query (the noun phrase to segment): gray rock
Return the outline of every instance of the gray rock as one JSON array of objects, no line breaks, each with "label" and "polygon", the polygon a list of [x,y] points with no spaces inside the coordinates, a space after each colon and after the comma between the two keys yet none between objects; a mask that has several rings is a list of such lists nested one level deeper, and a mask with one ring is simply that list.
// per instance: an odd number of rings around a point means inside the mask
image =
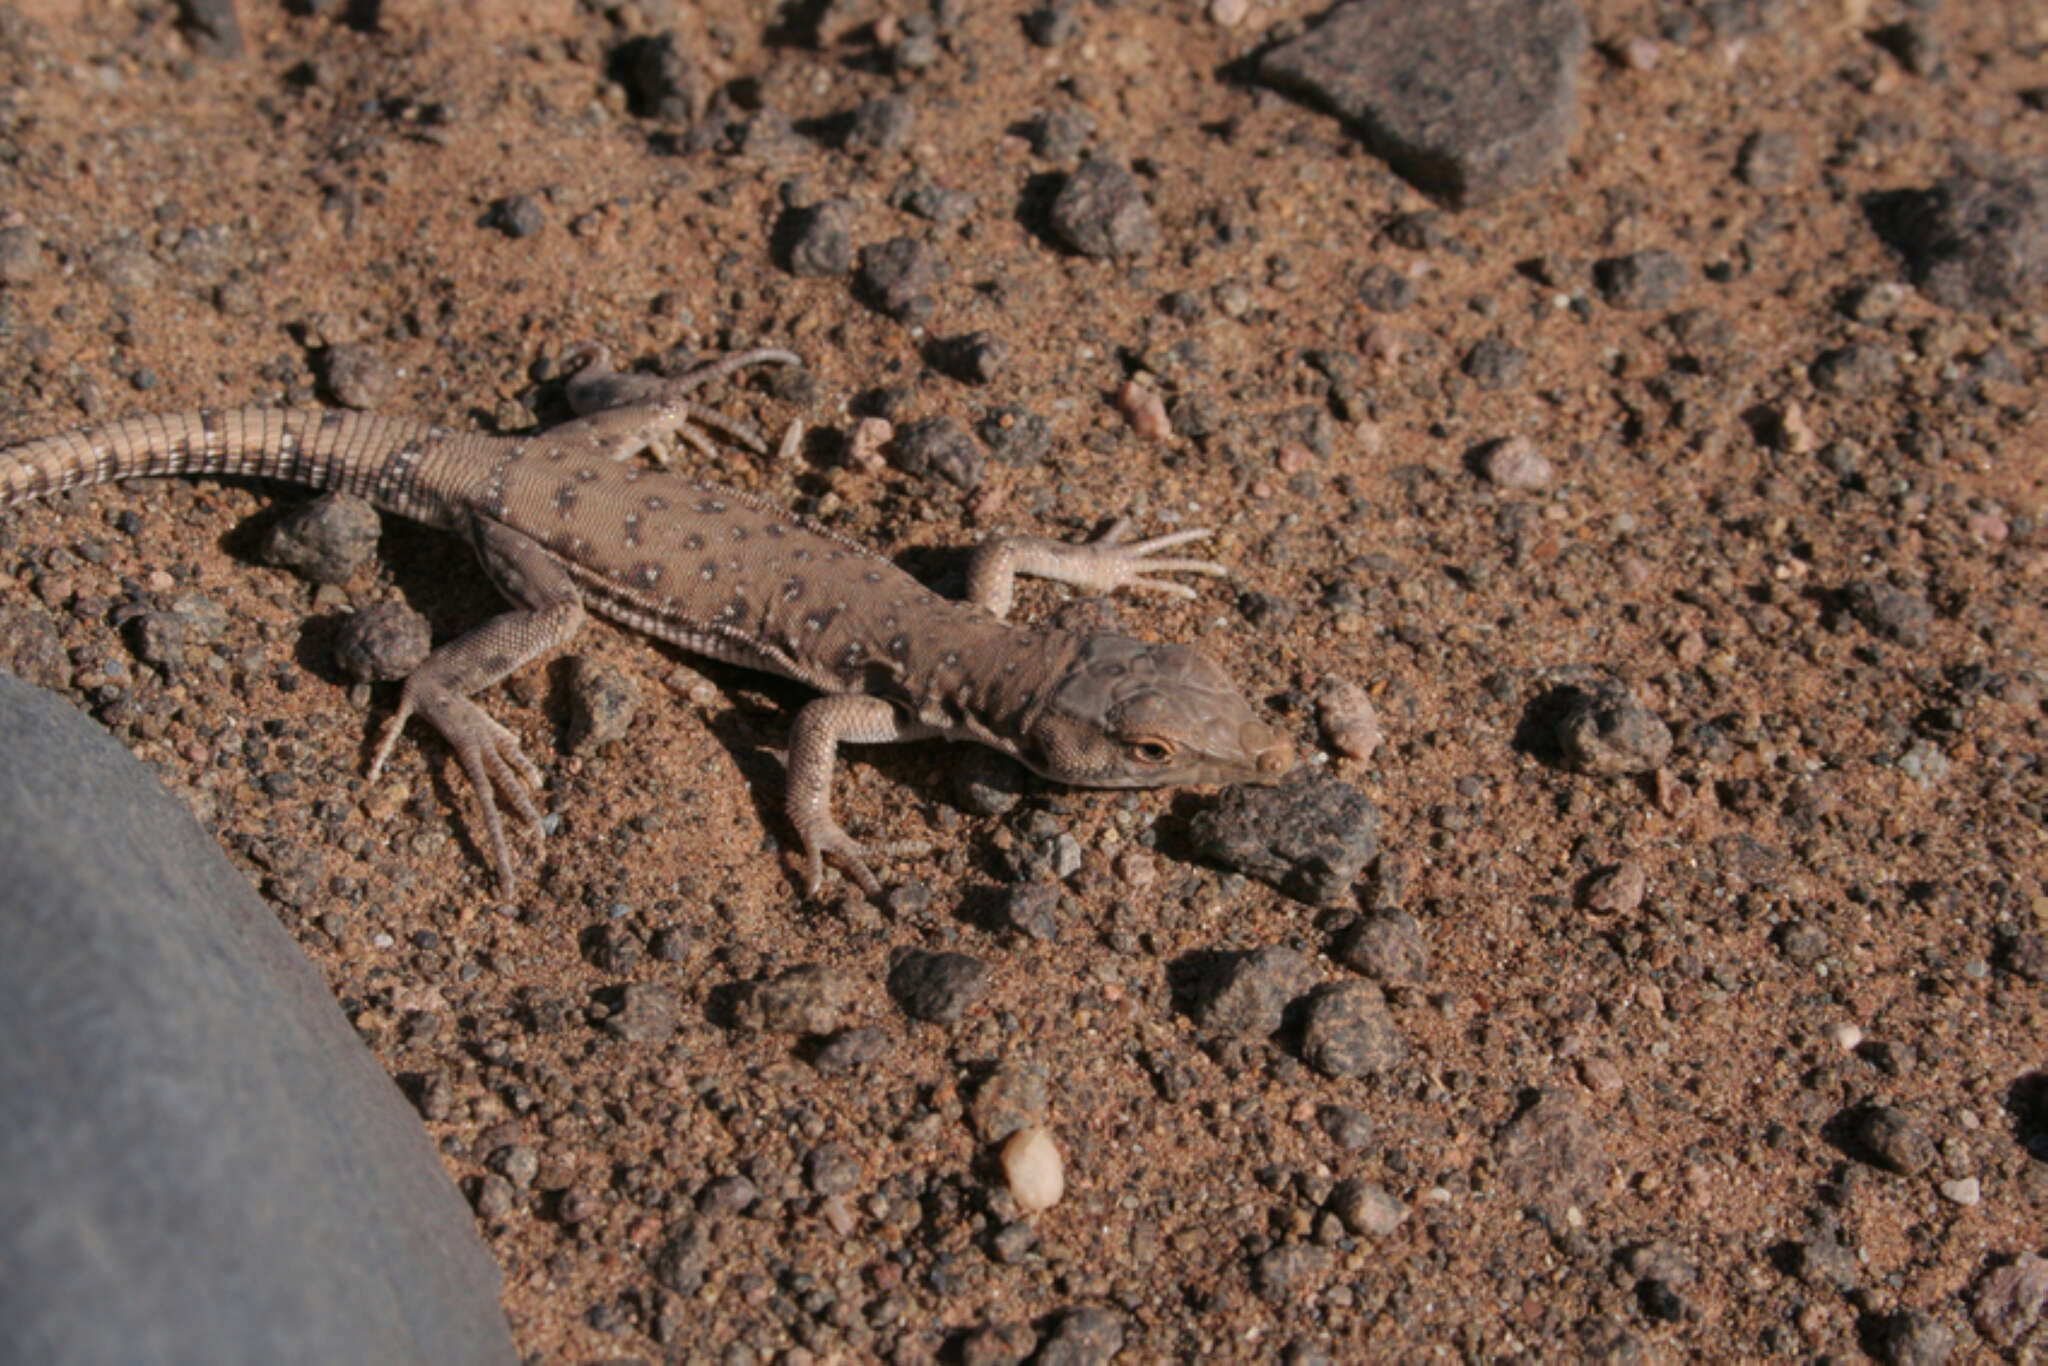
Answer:
[{"label": "gray rock", "polygon": [[1903,1309],[1879,1319],[1869,1337],[1872,1356],[1884,1366],[1943,1366],[1954,1350],[1954,1335],[1941,1322],[1922,1310]]},{"label": "gray rock", "polygon": [[1135,177],[1126,166],[1099,157],[1085,162],[1070,175],[1058,193],[1051,208],[1051,226],[1058,237],[1075,251],[1092,258],[1128,258],[1150,250],[1159,241],[1159,231]]},{"label": "gray rock", "polygon": [[328,346],[319,356],[321,376],[328,391],[336,401],[347,407],[359,410],[372,410],[384,407],[397,388],[397,372],[373,347],[355,343]]},{"label": "gray rock", "polygon": [[1569,688],[1555,701],[1558,709],[1554,723],[1554,739],[1562,765],[1575,771],[1596,776],[1615,776],[1654,771],[1669,756],[1673,741],[1668,727],[1618,682],[1605,681],[1588,688]]},{"label": "gray rock", "polygon": [[895,465],[906,473],[927,480],[937,478],[964,490],[972,490],[980,484],[985,474],[987,458],[975,441],[950,417],[934,417],[905,424],[899,431],[893,446]]},{"label": "gray rock", "polygon": [[1368,145],[1409,181],[1456,206],[1482,204],[1539,181],[1562,163],[1576,124],[1576,79],[1589,40],[1585,17],[1574,0],[1447,0],[1425,5],[1401,0],[1344,0],[1311,31],[1268,52],[1258,63],[1260,80],[1323,104],[1357,126]]},{"label": "gray rock", "polygon": [[1977,1284],[1972,1320],[1987,1340],[2000,1346],[2011,1346],[2048,1320],[2048,1258],[2022,1251],[2014,1261],[1989,1273]]},{"label": "gray rock", "polygon": [[1842,602],[1851,614],[1872,633],[1911,648],[1924,647],[1928,642],[1933,611],[1925,598],[1880,580],[1867,579],[1850,582],[1842,591]]},{"label": "gray rock", "polygon": [[1197,814],[1189,824],[1189,840],[1197,854],[1264,881],[1309,904],[1332,905],[1346,900],[1356,879],[1378,851],[1379,813],[1360,789],[1301,767],[1275,788],[1229,788],[1212,807]]},{"label": "gray rock", "polygon": [[824,1036],[839,1028],[854,993],[853,983],[845,975],[829,967],[807,964],[794,967],[771,979],[749,983],[740,995],[734,1011],[735,1024],[750,1031]]},{"label": "gray rock", "polygon": [[0,957],[0,1359],[27,1361],[132,1361],[145,1342],[151,1361],[233,1363],[327,1361],[508,1363],[516,1360],[498,1303],[498,1272],[410,1106],[365,1050],[310,963],[192,820],[117,743],[61,703],[10,678],[0,678],[0,922],[8,951]]},{"label": "gray rock", "polygon": [[956,1023],[988,990],[988,971],[984,963],[969,955],[951,952],[938,953],[912,949],[900,952],[891,968],[886,987],[904,1013],[916,1019],[945,1024]]},{"label": "gray rock", "polygon": [[1208,972],[1201,986],[1201,1000],[1195,1012],[1196,1022],[1207,1031],[1263,1039],[1281,1029],[1287,1007],[1314,984],[1314,970],[1306,956],[1280,945],[1221,957]]},{"label": "gray rock", "polygon": [[1303,1024],[1302,1057],[1312,1068],[1328,1077],[1340,1080],[1387,1072],[1400,1065],[1408,1056],[1407,1044],[1376,985],[1353,980],[1320,988],[1309,1000]]},{"label": "gray rock", "polygon": [[1669,251],[1649,249],[1599,261],[1594,268],[1595,281],[1605,301],[1612,307],[1638,311],[1668,308],[1681,297],[1690,282],[1690,271],[1685,262]]},{"label": "gray rock", "polygon": [[625,738],[639,707],[639,690],[629,675],[616,665],[579,654],[572,662],[569,683],[570,720],[567,742],[573,753],[590,753]]},{"label": "gray rock", "polygon": [[1870,203],[1870,217],[1879,234],[1906,257],[1912,279],[1926,296],[1950,308],[1987,312],[2036,306],[2042,285],[2048,282],[2048,174],[1993,177],[1967,173],[1945,178],[1929,188],[1878,196]]},{"label": "gray rock", "polygon": [[1604,1143],[1578,1099],[1566,1091],[1542,1090],[1528,1098],[1522,1110],[1503,1128],[1496,1141],[1496,1168],[1503,1184],[1522,1200],[1557,1217],[1569,1206],[1586,1206],[1603,1197],[1611,1168]]},{"label": "gray rock", "polygon": [[1862,1158],[1899,1175],[1912,1176],[1930,1168],[1939,1157],[1935,1143],[1922,1127],[1903,1111],[1891,1106],[1867,1105],[1850,1112],[1843,1127],[1852,1147]]},{"label": "gray rock", "polygon": [[269,564],[292,569],[315,583],[340,585],[374,558],[381,530],[380,518],[372,504],[352,494],[324,493],[294,509],[270,527],[261,547],[262,558]]},{"label": "gray rock", "polygon": [[337,633],[334,649],[335,662],[344,674],[362,683],[405,678],[422,664],[431,650],[431,630],[425,616],[400,602],[378,603],[345,619]]},{"label": "gray rock", "polygon": [[926,321],[937,307],[932,292],[940,281],[943,263],[936,250],[917,238],[902,236],[859,249],[856,288],[862,299],[880,312],[912,326]]},{"label": "gray rock", "polygon": [[1037,1366],[1105,1366],[1122,1350],[1125,1334],[1123,1318],[1111,1310],[1090,1306],[1068,1308],[1060,1316],[1036,1357]]}]

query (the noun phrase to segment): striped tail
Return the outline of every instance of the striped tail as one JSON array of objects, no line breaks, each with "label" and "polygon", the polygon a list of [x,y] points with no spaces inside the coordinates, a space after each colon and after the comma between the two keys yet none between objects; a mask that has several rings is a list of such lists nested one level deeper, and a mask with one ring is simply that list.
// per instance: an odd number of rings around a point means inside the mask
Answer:
[{"label": "striped tail", "polygon": [[241,475],[275,479],[303,486],[353,493],[391,511],[418,517],[432,497],[416,480],[422,456],[446,442],[452,433],[415,420],[336,410],[245,408],[159,416],[140,416],[84,427],[0,449],[0,507],[70,488],[137,477],[197,474]]}]

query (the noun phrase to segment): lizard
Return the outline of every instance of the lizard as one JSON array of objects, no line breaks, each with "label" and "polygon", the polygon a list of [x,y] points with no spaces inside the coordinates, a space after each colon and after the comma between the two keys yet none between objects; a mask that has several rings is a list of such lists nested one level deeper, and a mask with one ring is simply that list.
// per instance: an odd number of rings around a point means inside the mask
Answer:
[{"label": "lizard", "polygon": [[1161,574],[1226,575],[1211,561],[1160,555],[1212,534],[1195,528],[1130,542],[1126,518],[1082,545],[1029,536],[993,536],[971,553],[965,601],[944,598],[858,542],[759,497],[634,460],[674,435],[707,450],[706,427],[756,451],[766,449],[754,429],[690,401],[703,384],[757,364],[801,365],[795,353],[769,348],[737,352],[671,378],[614,373],[602,348],[591,346],[565,389],[574,418],[536,433],[496,435],[344,409],[247,407],[112,420],[0,449],[0,507],[69,488],[135,477],[194,474],[249,476],[358,495],[385,512],[464,536],[510,609],[435,649],[407,678],[366,773],[375,784],[410,718],[421,717],[444,737],[474,791],[502,891],[516,885],[500,797],[541,837],[546,833],[533,792],[545,781],[514,735],[473,700],[477,693],[569,644],[591,612],[697,654],[794,679],[822,694],[799,708],[788,738],[784,811],[802,846],[805,892],[817,896],[830,861],[872,898],[881,888],[866,861],[878,852],[853,839],[834,817],[830,795],[839,746],[944,738],[979,742],[1069,786],[1123,788],[1278,780],[1293,763],[1288,739],[1259,717],[1217,664],[1183,644],[1014,624],[1008,618],[1019,574],[1102,592],[1123,588],[1195,597],[1194,590]]}]

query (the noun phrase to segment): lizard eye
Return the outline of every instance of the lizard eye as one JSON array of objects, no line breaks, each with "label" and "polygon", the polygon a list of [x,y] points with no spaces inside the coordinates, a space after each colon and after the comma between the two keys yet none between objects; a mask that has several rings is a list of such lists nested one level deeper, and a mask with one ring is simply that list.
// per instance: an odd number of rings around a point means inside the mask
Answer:
[{"label": "lizard eye", "polygon": [[1129,747],[1131,753],[1141,761],[1151,764],[1163,764],[1172,757],[1172,749],[1168,744],[1157,740],[1140,740],[1132,743]]}]

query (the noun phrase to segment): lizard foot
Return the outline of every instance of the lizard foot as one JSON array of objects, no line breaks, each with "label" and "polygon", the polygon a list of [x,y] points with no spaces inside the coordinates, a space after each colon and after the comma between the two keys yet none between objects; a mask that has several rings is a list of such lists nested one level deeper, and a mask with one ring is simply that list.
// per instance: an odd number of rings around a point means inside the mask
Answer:
[{"label": "lizard foot", "polygon": [[930,853],[931,845],[923,841],[902,841],[871,845],[858,842],[829,817],[823,817],[798,832],[805,851],[807,897],[816,897],[822,888],[825,862],[829,861],[839,867],[871,901],[878,901],[882,894],[882,885],[866,864],[869,858],[909,857]]},{"label": "lizard foot", "polygon": [[1128,543],[1123,540],[1132,525],[1130,517],[1119,518],[1094,541],[1070,548],[1072,560],[1057,577],[1095,592],[1107,593],[1121,588],[1160,592],[1191,599],[1198,596],[1193,588],[1154,575],[1183,573],[1226,578],[1230,571],[1223,565],[1212,561],[1186,558],[1156,558],[1158,552],[1208,538],[1213,532],[1205,528],[1189,529]]},{"label": "lizard foot", "polygon": [[476,794],[490,841],[501,890],[509,894],[515,884],[514,868],[497,801],[501,793],[540,838],[546,835],[541,813],[531,793],[544,782],[540,771],[525,755],[517,737],[468,698],[435,686],[416,687],[417,674],[409,683],[368,771],[368,780],[376,782],[408,719],[415,713],[432,725],[452,748]]},{"label": "lizard foot", "polygon": [[758,455],[769,450],[761,433],[750,424],[688,402],[686,396],[707,383],[756,364],[802,364],[795,353],[775,348],[757,348],[714,359],[673,378],[613,371],[608,349],[600,342],[588,342],[572,348],[562,356],[563,363],[583,362],[564,387],[571,408],[581,416],[619,409],[637,409],[662,415],[634,440],[608,443],[607,454],[623,461],[641,449],[649,449],[658,465],[667,466],[671,453],[665,438],[668,431],[707,459],[717,460],[717,453],[700,428],[718,432]]}]

